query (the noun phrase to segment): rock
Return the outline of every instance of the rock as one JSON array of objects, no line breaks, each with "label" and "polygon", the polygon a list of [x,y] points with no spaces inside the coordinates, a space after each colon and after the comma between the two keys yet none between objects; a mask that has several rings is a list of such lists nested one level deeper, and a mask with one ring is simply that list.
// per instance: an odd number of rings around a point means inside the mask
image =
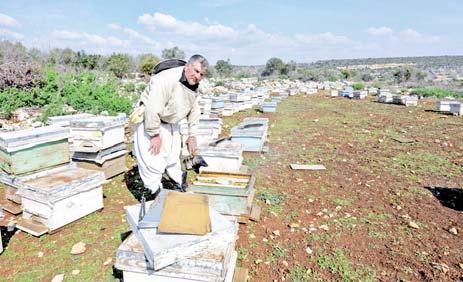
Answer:
[{"label": "rock", "polygon": [[257,237],[253,234],[249,234],[249,238],[251,239],[255,239]]},{"label": "rock", "polygon": [[112,258],[108,258],[103,264],[105,266],[109,265],[112,261]]},{"label": "rock", "polygon": [[278,230],[274,230],[272,233],[276,236],[280,236],[280,231]]},{"label": "rock", "polygon": [[52,282],[62,282],[64,279],[64,274],[58,274],[60,275],[55,275],[51,281]]},{"label": "rock", "polygon": [[264,242],[268,242],[268,239],[267,238],[263,238],[262,241]]},{"label": "rock", "polygon": [[105,110],[101,112],[100,115],[104,116],[108,116],[109,115],[108,111]]},{"label": "rock", "polygon": [[449,266],[443,263],[439,263],[431,262],[432,267],[443,272],[443,273],[447,273],[449,270]]},{"label": "rock", "polygon": [[308,255],[312,255],[313,254],[313,250],[309,247],[308,246],[305,250]]},{"label": "rock", "polygon": [[451,234],[458,235],[458,231],[457,231],[456,227],[453,227],[449,229],[449,231]]},{"label": "rock", "polygon": [[261,259],[257,259],[257,261],[256,259],[254,263],[257,265],[263,262]]},{"label": "rock", "polygon": [[282,263],[285,267],[288,267],[289,265],[289,263],[285,260],[283,260]]},{"label": "rock", "polygon": [[289,226],[291,228],[298,228],[301,226],[299,224],[295,223],[290,223]]},{"label": "rock", "polygon": [[86,250],[86,244],[82,242],[78,242],[80,243],[77,243],[72,246],[71,253],[72,255],[76,255],[84,253]]},{"label": "rock", "polygon": [[410,222],[408,223],[409,227],[416,229],[417,229],[421,228],[414,222],[412,221],[408,221]]},{"label": "rock", "polygon": [[37,255],[40,259],[41,258],[43,257],[44,253],[40,251],[37,253]]},{"label": "rock", "polygon": [[459,267],[463,270],[463,263],[459,263]]},{"label": "rock", "polygon": [[318,228],[325,231],[328,231],[329,229],[330,228],[326,225],[322,225]]},{"label": "rock", "polygon": [[71,273],[73,274],[71,275],[78,275],[80,272],[80,270],[76,269],[74,271],[73,269]]}]

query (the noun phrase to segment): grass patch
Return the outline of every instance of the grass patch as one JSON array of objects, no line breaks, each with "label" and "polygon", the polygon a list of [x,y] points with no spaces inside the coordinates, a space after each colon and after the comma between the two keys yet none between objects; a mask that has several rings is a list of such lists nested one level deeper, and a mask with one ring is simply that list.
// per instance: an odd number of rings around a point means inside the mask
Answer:
[{"label": "grass patch", "polygon": [[329,270],[331,273],[339,275],[342,281],[376,281],[375,275],[374,271],[367,267],[361,266],[354,268],[347,258],[342,250],[338,249],[331,255],[322,255],[317,259],[317,263],[320,268],[325,270]]}]

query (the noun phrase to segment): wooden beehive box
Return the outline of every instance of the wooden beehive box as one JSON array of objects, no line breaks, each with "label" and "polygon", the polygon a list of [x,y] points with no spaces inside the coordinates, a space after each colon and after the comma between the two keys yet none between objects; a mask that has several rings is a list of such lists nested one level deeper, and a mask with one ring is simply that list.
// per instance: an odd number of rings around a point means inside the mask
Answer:
[{"label": "wooden beehive box", "polygon": [[267,138],[268,123],[268,119],[264,118],[245,118],[242,123],[236,126],[231,129],[231,140],[241,143],[244,151],[249,151],[260,152],[263,150],[264,144]]},{"label": "wooden beehive box", "polygon": [[263,102],[260,107],[260,111],[263,112],[276,112],[277,104],[276,102]]},{"label": "wooden beehive box", "polygon": [[56,168],[27,176],[15,178],[11,184],[18,187],[18,193],[21,197],[22,201],[23,217],[18,222],[17,227],[36,236],[59,229],[65,225],[93,212],[103,208],[103,198],[102,185],[105,181],[104,174],[101,172],[79,168],[72,164],[65,166]]},{"label": "wooden beehive box", "polygon": [[65,127],[69,127],[71,121],[80,120],[85,118],[94,117],[94,115],[86,113],[82,113],[80,114],[57,116],[48,117],[47,124],[51,125],[55,125]]},{"label": "wooden beehive box", "polygon": [[[209,209],[212,231],[204,235],[171,234],[158,232],[157,227],[139,228],[139,217],[141,204],[124,207],[128,223],[141,245],[149,268],[157,271],[180,261],[202,254],[207,249],[217,249],[226,248],[232,242],[236,240],[238,228],[236,220],[231,220],[221,215],[211,207]],[[163,205],[163,197],[158,196],[149,209],[160,209]],[[157,212],[151,220],[159,222],[161,213]],[[147,210],[147,215],[151,211]]]},{"label": "wooden beehive box", "polygon": [[227,215],[240,216],[249,217],[252,207],[252,202],[254,197],[255,191],[254,187],[255,179],[251,174],[237,173],[216,172],[204,171],[199,174],[193,182],[193,185],[189,186],[189,191],[196,193],[205,194],[209,195],[210,206],[222,214]]},{"label": "wooden beehive box", "polygon": [[45,126],[47,127],[34,128],[0,133],[0,168],[9,174],[14,175],[18,175],[30,173],[62,164],[70,162],[70,154],[68,141],[70,134],[69,129],[56,126]]},{"label": "wooden beehive box", "polygon": [[142,245],[135,235],[131,234],[119,247],[116,252],[116,256],[115,267],[123,272],[124,281],[157,281],[205,281],[209,282],[218,281],[227,281],[227,276],[233,273],[234,268],[236,261],[236,253],[234,249],[235,242],[229,242],[228,245],[225,244],[219,248],[205,248],[203,252],[197,255],[179,261],[163,268],[157,271],[151,268],[149,263],[146,259]]},{"label": "wooden beehive box", "polygon": [[74,160],[77,166],[81,168],[94,170],[101,171],[105,174],[105,178],[108,179],[127,171],[126,160],[126,156],[128,152],[127,150],[119,150],[121,151],[114,152],[108,155],[104,156],[97,160],[93,160],[77,159]]},{"label": "wooden beehive box", "polygon": [[459,102],[454,100],[441,100],[443,101],[438,101],[436,102],[436,106],[435,110],[439,112],[450,112],[450,105],[453,104],[459,104]]},{"label": "wooden beehive box", "polygon": [[221,142],[214,146],[204,145],[206,146],[199,146],[197,150],[197,154],[203,157],[208,165],[205,169],[213,171],[224,172],[238,172],[242,164],[243,158],[242,156],[243,148],[241,143],[229,141],[226,140]]},{"label": "wooden beehive box", "polygon": [[77,121],[71,121],[70,126],[72,130],[73,138],[73,142],[72,151],[79,152],[97,152],[124,142],[125,131],[124,126],[126,119],[125,115],[121,115],[116,117],[102,116],[88,118]]}]

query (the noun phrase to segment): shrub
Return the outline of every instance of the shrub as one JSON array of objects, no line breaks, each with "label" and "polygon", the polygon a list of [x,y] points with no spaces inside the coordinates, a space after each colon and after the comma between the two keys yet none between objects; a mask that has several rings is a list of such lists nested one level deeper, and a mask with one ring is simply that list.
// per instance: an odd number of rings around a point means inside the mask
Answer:
[{"label": "shrub", "polygon": [[352,86],[354,90],[363,90],[365,87],[366,86],[362,83],[354,83]]},{"label": "shrub", "polygon": [[444,89],[436,88],[416,88],[411,91],[411,94],[419,95],[425,97],[432,97],[443,98],[448,96],[458,98],[463,98],[463,92],[456,92]]}]

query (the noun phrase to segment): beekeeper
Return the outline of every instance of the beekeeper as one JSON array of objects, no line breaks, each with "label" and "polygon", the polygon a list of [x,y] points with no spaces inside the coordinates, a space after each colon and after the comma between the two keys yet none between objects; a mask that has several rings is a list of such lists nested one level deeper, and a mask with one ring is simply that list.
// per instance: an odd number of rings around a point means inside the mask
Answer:
[{"label": "beekeeper", "polygon": [[196,149],[196,129],[200,115],[197,92],[199,83],[206,73],[208,66],[207,60],[202,55],[194,55],[187,62],[180,60],[170,60],[159,63],[154,69],[153,75],[138,104],[131,115],[131,120],[134,124],[134,146],[133,151],[136,157],[139,172],[145,186],[154,193],[160,188],[162,175],[166,171],[169,177],[181,188],[182,182],[182,173],[180,161],[181,141],[178,122],[185,118],[188,125],[188,136],[186,144],[189,152],[193,154]]}]

